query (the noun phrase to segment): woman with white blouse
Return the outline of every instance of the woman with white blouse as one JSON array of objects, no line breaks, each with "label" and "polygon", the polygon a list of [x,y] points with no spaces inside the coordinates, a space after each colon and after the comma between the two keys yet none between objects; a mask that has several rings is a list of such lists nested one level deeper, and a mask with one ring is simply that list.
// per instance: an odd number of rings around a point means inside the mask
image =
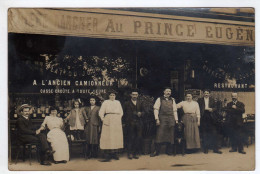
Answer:
[{"label": "woman with white blouse", "polygon": [[182,119],[183,122],[185,127],[184,128],[184,134],[186,142],[186,149],[188,150],[192,149],[196,149],[200,148],[200,139],[198,126],[200,125],[200,111],[199,106],[197,102],[192,100],[192,95],[191,93],[187,93],[186,96],[186,101],[183,101],[177,104],[177,108],[182,108],[184,112],[184,115]]},{"label": "woman with white blouse", "polygon": [[123,138],[122,121],[123,112],[121,104],[118,100],[115,100],[116,96],[116,92],[112,90],[108,92],[109,96],[109,100],[106,100],[103,102],[99,111],[99,115],[102,121],[102,129],[100,141],[100,149],[104,151],[105,157],[106,158],[100,162],[108,162],[113,158],[117,160],[120,158],[117,155],[118,150],[123,148]]},{"label": "woman with white blouse", "polygon": [[45,129],[47,128],[50,130],[47,135],[47,141],[51,143],[51,146],[54,152],[53,156],[54,160],[54,163],[66,163],[69,159],[69,150],[68,141],[66,136],[63,130],[62,131],[64,124],[63,119],[57,116],[57,110],[55,107],[51,107],[50,110],[51,113],[50,116],[45,117],[45,118],[41,126],[38,130],[40,131]]}]

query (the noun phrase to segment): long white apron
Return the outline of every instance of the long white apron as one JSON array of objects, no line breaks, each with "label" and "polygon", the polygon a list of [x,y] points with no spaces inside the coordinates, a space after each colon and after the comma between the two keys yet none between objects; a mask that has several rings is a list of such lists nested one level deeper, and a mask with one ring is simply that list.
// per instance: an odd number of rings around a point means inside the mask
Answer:
[{"label": "long white apron", "polygon": [[119,149],[123,148],[123,134],[122,125],[121,116],[120,116],[116,114],[107,114],[104,119],[103,122],[101,135],[100,142],[100,148],[104,150],[107,149]]}]

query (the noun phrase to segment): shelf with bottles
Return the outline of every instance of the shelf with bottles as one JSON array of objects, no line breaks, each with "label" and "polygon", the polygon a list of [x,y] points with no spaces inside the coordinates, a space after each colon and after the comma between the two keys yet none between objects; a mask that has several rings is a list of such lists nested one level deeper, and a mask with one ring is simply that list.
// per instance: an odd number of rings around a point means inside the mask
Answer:
[{"label": "shelf with bottles", "polygon": [[[62,118],[66,118],[73,107],[73,102],[79,98],[74,96],[56,95],[51,95],[31,94],[13,94],[9,95],[9,116],[10,120],[16,120],[20,116],[19,109],[22,104],[28,104],[32,107],[30,111],[30,115],[32,119],[43,119],[47,116],[50,115],[50,106],[54,106],[59,109],[58,110],[58,116]],[[82,99],[81,102],[84,107],[84,103]]]}]

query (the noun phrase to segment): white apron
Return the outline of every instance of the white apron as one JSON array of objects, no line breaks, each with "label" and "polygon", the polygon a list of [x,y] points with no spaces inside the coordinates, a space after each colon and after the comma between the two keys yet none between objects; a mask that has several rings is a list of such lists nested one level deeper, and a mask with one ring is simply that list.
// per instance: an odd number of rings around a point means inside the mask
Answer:
[{"label": "white apron", "polygon": [[123,134],[121,117],[117,114],[107,114],[104,118],[103,122],[101,135],[100,142],[100,148],[104,150],[109,149],[119,149],[123,148]]}]

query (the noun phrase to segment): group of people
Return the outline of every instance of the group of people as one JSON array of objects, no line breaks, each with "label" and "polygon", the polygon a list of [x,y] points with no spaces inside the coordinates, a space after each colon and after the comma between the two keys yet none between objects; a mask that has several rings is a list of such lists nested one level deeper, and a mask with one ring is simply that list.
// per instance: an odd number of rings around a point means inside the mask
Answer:
[{"label": "group of people", "polygon": [[[64,130],[64,123],[68,123],[70,131],[74,140],[86,139],[90,157],[97,157],[99,148],[104,152],[104,159],[100,160],[102,162],[108,162],[113,159],[118,160],[119,158],[118,154],[124,147],[124,141],[122,121],[122,116],[124,118],[127,134],[127,155],[128,159],[138,159],[139,150],[142,145],[143,125],[142,118],[145,114],[144,104],[139,99],[139,93],[137,89],[132,89],[130,93],[130,100],[125,102],[123,106],[116,98],[117,92],[113,90],[108,92],[109,99],[102,102],[101,106],[96,106],[96,97],[91,97],[89,101],[90,106],[86,107],[80,107],[81,102],[77,100],[74,103],[74,107],[69,114],[64,120],[57,115],[58,109],[54,107],[50,108],[51,114],[45,118],[40,128],[35,131],[30,118],[30,112],[31,106],[25,104],[20,107],[20,116],[17,121],[18,135],[18,140],[24,143],[40,143],[40,160],[42,165],[52,165],[47,160],[49,156],[53,156],[54,163],[66,163],[69,159],[69,151],[68,140]],[[175,99],[171,97],[171,89],[167,87],[163,90],[163,95],[156,100],[154,106],[154,116],[156,124],[155,148],[150,155],[152,157],[158,156],[162,145],[167,144],[166,153],[170,156],[172,153],[174,142],[174,134],[175,126],[181,122],[184,126],[184,137],[186,144],[186,150],[191,153],[201,148],[201,137],[203,150],[207,155],[209,149],[213,146],[213,152],[221,154],[218,135],[218,130],[215,117],[216,105],[215,100],[210,97],[210,90],[203,90],[204,96],[197,101],[193,101],[191,93],[186,93],[186,100],[176,104]],[[229,135],[232,148],[230,152],[238,152],[244,154],[243,145],[241,138],[241,134],[243,122],[242,115],[245,111],[244,104],[237,100],[237,93],[232,93],[232,101],[228,103],[225,109],[229,126]],[[178,116],[177,109],[182,109],[184,114],[180,119]],[[48,129],[47,137],[42,131]]]}]

